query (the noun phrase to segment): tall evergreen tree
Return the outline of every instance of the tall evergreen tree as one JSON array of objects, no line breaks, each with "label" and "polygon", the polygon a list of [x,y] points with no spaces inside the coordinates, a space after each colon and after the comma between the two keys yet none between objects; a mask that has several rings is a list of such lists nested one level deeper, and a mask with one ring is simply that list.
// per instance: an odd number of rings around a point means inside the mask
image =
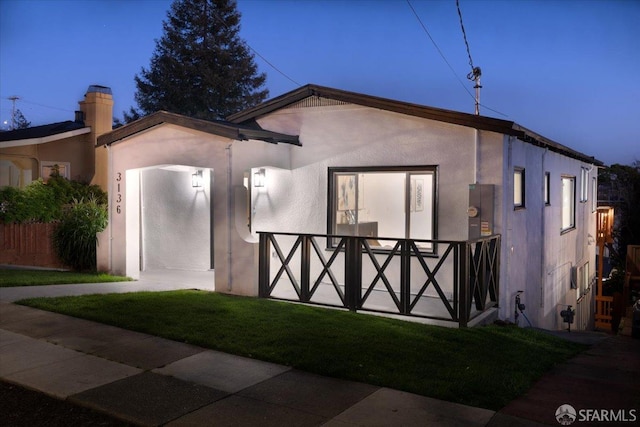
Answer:
[{"label": "tall evergreen tree", "polygon": [[163,23],[164,33],[158,41],[148,69],[142,68],[140,74],[135,76],[137,90],[135,97],[139,110],[131,108],[129,112],[124,112],[125,121],[129,122],[140,116],[160,110],[164,110],[202,119],[222,119],[230,114],[258,104],[267,98],[268,90],[263,88],[266,78],[265,73],[258,73],[254,58],[248,47],[239,36],[240,13],[236,10],[236,0],[175,0]]},{"label": "tall evergreen tree", "polygon": [[27,120],[23,114],[20,109],[16,109],[14,115],[12,119],[12,129],[23,129],[27,128],[31,126],[31,122],[27,121]]}]

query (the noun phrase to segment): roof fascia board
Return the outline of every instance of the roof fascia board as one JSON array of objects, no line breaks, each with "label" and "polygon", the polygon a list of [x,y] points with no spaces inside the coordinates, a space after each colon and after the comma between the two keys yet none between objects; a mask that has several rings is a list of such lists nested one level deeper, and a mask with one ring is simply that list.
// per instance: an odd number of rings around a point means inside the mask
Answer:
[{"label": "roof fascia board", "polygon": [[27,139],[17,140],[4,141],[0,142],[0,148],[5,148],[44,144],[47,143],[70,138],[84,134],[91,133],[91,128],[89,127],[83,128],[38,138],[31,138]]},{"label": "roof fascia board", "polygon": [[119,128],[99,137],[97,142],[97,146],[110,145],[136,134],[162,124],[171,124],[231,139],[238,140],[256,139],[274,143],[283,142],[300,145],[299,140],[297,136],[288,135],[262,130],[246,129],[205,120],[192,118],[177,114],[164,111],[159,111]]},{"label": "roof fascia board", "polygon": [[314,85],[306,85],[301,88],[275,98],[260,105],[232,115],[227,118],[232,123],[242,123],[285,107],[307,97],[316,96],[398,113],[485,130],[511,135],[515,135],[512,122],[498,119],[420,105],[336,89]]},{"label": "roof fascia board", "polygon": [[499,133],[517,138],[529,143],[540,146],[576,159],[597,165],[602,165],[602,162],[535,133],[511,121],[482,116],[425,106],[325,87],[309,84],[257,106],[229,116],[227,120],[234,123],[245,123],[311,96],[317,96],[336,100],[428,119]]},{"label": "roof fascia board", "polygon": [[598,166],[604,166],[603,162],[591,156],[581,153],[561,144],[542,136],[519,125],[514,124],[514,129],[520,133],[520,135],[516,135],[518,139],[520,139],[525,142],[547,149],[584,162]]}]

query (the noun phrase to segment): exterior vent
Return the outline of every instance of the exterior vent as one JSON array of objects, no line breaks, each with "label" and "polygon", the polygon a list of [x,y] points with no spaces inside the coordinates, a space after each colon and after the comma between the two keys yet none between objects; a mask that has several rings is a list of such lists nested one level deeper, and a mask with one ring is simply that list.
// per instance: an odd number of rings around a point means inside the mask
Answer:
[{"label": "exterior vent", "polygon": [[293,109],[315,107],[333,106],[342,105],[347,105],[350,103],[341,101],[325,98],[320,97],[314,95],[301,100],[292,104],[287,107],[287,109]]}]

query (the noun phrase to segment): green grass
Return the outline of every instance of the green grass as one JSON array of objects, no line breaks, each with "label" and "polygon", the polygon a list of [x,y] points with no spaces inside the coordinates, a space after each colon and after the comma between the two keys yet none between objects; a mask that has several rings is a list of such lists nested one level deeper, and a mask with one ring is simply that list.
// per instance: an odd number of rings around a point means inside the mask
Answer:
[{"label": "green grass", "polygon": [[586,348],[531,329],[494,326],[460,329],[445,328],[367,315],[252,298],[197,291],[172,291],[156,293],[136,293],[29,299],[19,303],[168,338],[226,352],[286,365],[323,375],[370,383],[455,402],[497,410],[529,389],[541,375],[555,365]]},{"label": "green grass", "polygon": [[29,286],[64,284],[97,283],[127,281],[132,280],[128,277],[114,276],[102,273],[82,273],[58,271],[42,270],[6,269],[0,269],[0,287]]}]

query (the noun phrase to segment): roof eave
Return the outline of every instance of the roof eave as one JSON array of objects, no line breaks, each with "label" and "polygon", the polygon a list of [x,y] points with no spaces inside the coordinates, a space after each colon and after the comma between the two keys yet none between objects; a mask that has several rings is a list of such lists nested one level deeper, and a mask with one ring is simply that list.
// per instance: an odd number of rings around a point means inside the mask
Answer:
[{"label": "roof eave", "polygon": [[227,124],[192,118],[178,114],[162,111],[158,111],[112,131],[99,137],[97,141],[97,146],[111,145],[139,133],[163,124],[171,124],[235,140],[239,140],[256,139],[271,143],[275,143],[282,142],[296,145],[300,145],[299,138],[296,136],[274,133],[269,131],[256,129],[246,129],[240,126]]},{"label": "roof eave", "polygon": [[91,132],[91,128],[89,127],[82,128],[55,134],[42,137],[23,139],[14,140],[0,141],[0,148],[6,148],[23,146],[44,144],[47,143],[62,140],[89,133]]}]

